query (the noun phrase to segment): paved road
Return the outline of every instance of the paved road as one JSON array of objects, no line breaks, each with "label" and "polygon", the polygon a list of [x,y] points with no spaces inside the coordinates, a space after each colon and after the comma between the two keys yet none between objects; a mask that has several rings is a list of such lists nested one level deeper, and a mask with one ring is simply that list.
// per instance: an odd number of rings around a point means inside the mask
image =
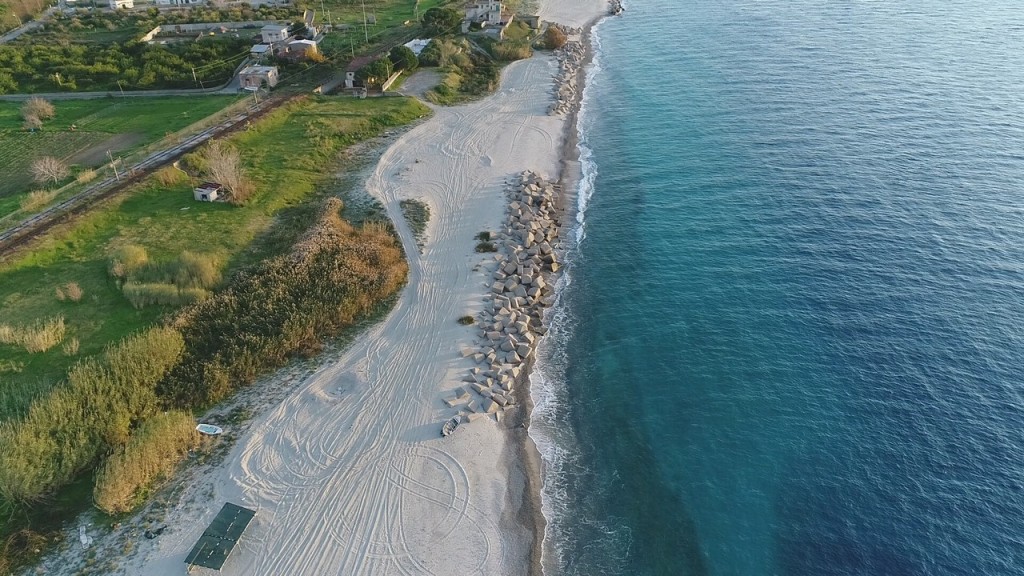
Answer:
[{"label": "paved road", "polygon": [[0,37],[0,44],[4,44],[13,40],[26,33],[30,32],[43,26],[46,20],[54,14],[59,8],[53,7],[41,14],[37,19],[27,22],[15,29],[8,32]]},{"label": "paved road", "polygon": [[46,93],[14,94],[0,95],[0,101],[20,101],[35,97],[39,97],[49,100],[66,100],[127,97],[153,97],[191,95],[229,95],[238,94],[240,89],[240,82],[237,74],[225,85],[217,88],[199,89],[180,89],[136,91],[123,91],[66,92]]}]

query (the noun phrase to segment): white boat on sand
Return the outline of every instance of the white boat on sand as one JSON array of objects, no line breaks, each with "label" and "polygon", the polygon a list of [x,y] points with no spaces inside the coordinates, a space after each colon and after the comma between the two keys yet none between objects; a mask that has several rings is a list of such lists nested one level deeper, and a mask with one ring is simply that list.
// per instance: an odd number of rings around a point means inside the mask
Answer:
[{"label": "white boat on sand", "polygon": [[462,421],[462,417],[460,415],[456,415],[447,421],[442,427],[441,432],[442,436],[446,437],[452,434]]}]

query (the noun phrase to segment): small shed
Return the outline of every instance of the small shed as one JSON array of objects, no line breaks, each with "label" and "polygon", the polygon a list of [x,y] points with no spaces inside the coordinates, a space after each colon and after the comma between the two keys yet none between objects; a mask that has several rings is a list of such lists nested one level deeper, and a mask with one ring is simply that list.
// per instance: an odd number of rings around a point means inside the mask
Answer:
[{"label": "small shed", "polygon": [[537,15],[528,15],[520,14],[515,17],[528,25],[530,29],[536,30],[540,28],[540,17]]},{"label": "small shed", "polygon": [[268,87],[274,87],[278,82],[278,68],[275,66],[248,66],[239,73],[240,86],[242,89],[251,88],[258,88],[265,84]]},{"label": "small shed", "polygon": [[418,57],[428,44],[430,43],[431,39],[414,39],[404,44],[404,46],[410,48],[414,54]]},{"label": "small shed", "polygon": [[203,201],[212,202],[217,200],[223,190],[223,186],[217,183],[211,182],[205,182],[194,189],[194,199],[197,201]]},{"label": "small shed", "polygon": [[251,47],[250,52],[251,57],[256,58],[260,58],[269,53],[271,48],[269,44],[261,44],[256,44]]},{"label": "small shed", "polygon": [[261,35],[263,43],[268,43],[281,42],[285,40],[289,37],[288,26],[280,24],[270,24],[262,27],[261,31]]},{"label": "small shed", "polygon": [[189,572],[195,565],[219,571],[223,566],[235,546],[256,513],[255,511],[230,503],[226,503],[202,535],[185,559]]}]

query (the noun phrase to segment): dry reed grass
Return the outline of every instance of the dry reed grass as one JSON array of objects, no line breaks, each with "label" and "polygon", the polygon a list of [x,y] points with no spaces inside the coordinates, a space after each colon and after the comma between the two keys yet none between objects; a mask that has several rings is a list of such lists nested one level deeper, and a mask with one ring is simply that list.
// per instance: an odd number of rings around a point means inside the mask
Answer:
[{"label": "dry reed grass", "polygon": [[52,202],[58,193],[56,190],[36,190],[31,192],[21,200],[19,206],[23,212],[37,212]]},{"label": "dry reed grass", "polygon": [[23,347],[27,352],[32,353],[44,352],[61,343],[67,330],[63,316],[58,316],[45,320],[38,320],[31,325],[15,326],[0,323],[0,343],[8,344]]}]

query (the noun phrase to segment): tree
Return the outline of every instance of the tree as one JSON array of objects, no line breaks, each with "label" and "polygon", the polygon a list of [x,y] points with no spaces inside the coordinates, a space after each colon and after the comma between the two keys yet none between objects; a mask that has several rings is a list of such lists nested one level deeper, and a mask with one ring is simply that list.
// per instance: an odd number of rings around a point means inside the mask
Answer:
[{"label": "tree", "polygon": [[32,97],[25,102],[21,108],[21,115],[28,125],[29,119],[34,117],[36,120],[41,121],[55,117],[55,109],[53,105],[45,99],[38,97]]},{"label": "tree", "polygon": [[428,10],[424,13],[423,20],[423,26],[428,35],[435,36],[451,32],[460,24],[463,19],[462,13],[452,8],[444,8],[436,7]]},{"label": "tree", "polygon": [[393,72],[393,65],[390,59],[386,55],[366,65],[357,72],[357,77],[361,80],[368,86],[379,86],[383,84]]},{"label": "tree", "polygon": [[411,71],[416,69],[419,64],[419,60],[413,51],[406,46],[397,46],[390,51],[389,58],[393,63],[396,70],[402,70]]},{"label": "tree", "polygon": [[34,180],[39,183],[45,183],[50,181],[56,183],[64,179],[71,173],[65,161],[49,156],[44,156],[33,161],[31,168],[31,172]]},{"label": "tree", "polygon": [[438,39],[433,39],[424,47],[419,56],[419,63],[425,66],[438,66],[441,54],[441,45],[442,41]]},{"label": "tree", "polygon": [[225,187],[231,194],[231,201],[235,204],[244,204],[252,192],[252,188],[245,176],[239,152],[234,148],[225,145],[219,141],[215,141],[208,147],[205,155],[206,169],[207,174],[211,179]]}]

